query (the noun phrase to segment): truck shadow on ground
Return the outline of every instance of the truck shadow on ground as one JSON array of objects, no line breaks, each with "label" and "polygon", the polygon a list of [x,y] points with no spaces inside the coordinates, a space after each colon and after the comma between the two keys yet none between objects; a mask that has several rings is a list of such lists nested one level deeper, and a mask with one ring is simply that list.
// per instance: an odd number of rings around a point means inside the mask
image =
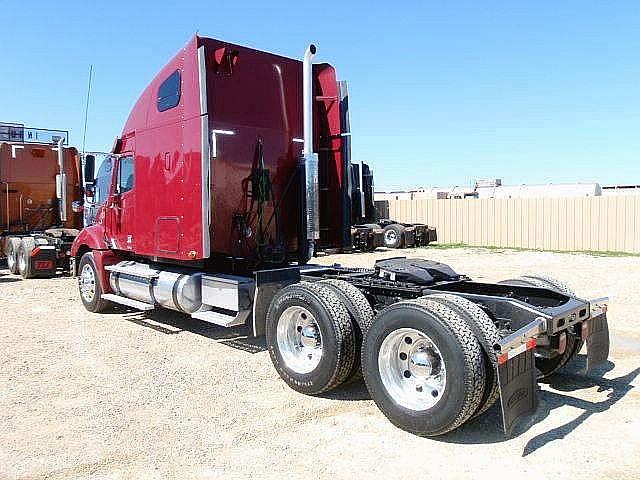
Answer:
[{"label": "truck shadow on ground", "polygon": [[22,281],[22,278],[17,276],[13,276],[8,270],[0,270],[0,283],[10,283]]},{"label": "truck shadow on ground", "polygon": [[[640,367],[624,375],[610,379],[600,377],[614,368],[615,364],[609,361],[592,370],[589,374],[584,374],[586,363],[586,355],[578,355],[572,363],[541,383],[546,384],[554,390],[539,390],[539,405],[534,415],[523,421],[512,436],[505,435],[502,429],[501,409],[498,402],[486,412],[480,416],[467,422],[459,428],[443,436],[431,438],[433,440],[449,443],[472,444],[485,444],[506,442],[527,432],[531,427],[540,423],[549,416],[554,409],[568,405],[572,406],[583,411],[576,418],[562,425],[550,429],[531,438],[524,447],[522,456],[527,456],[554,441],[562,439],[569,435],[591,416],[608,410],[634,388],[631,383],[640,375]],[[252,338],[248,327],[244,326],[226,328],[193,319],[189,316],[168,310],[156,310],[148,312],[140,312],[126,307],[116,306],[108,314],[121,314],[126,321],[170,335],[188,332],[200,335],[230,347],[250,353],[262,352],[267,350],[264,337]],[[358,379],[321,395],[324,398],[341,401],[362,401],[372,399],[363,380]],[[607,392],[605,401],[592,401],[566,394],[595,388],[598,393]]]},{"label": "truck shadow on ground", "polygon": [[[477,418],[471,420],[449,434],[433,438],[433,440],[449,443],[472,444],[480,444],[501,443],[523,434],[535,425],[541,423],[554,409],[568,405],[583,410],[575,419],[533,437],[525,445],[522,456],[526,456],[554,441],[566,437],[592,415],[606,411],[628,393],[633,387],[632,382],[640,373],[639,367],[625,375],[611,379],[605,379],[600,376],[616,367],[614,363],[608,362],[594,369],[587,376],[583,373],[586,367],[586,355],[579,355],[572,363],[542,383],[547,384],[556,391],[539,390],[539,405],[534,415],[523,421],[511,436],[506,436],[502,429],[501,407],[498,402],[486,412]],[[321,395],[325,398],[339,400],[367,400],[371,398],[363,381],[359,380]],[[597,387],[597,392],[608,392],[605,400],[597,402],[587,400],[558,392],[576,392]]]},{"label": "truck shadow on ground", "polygon": [[333,390],[320,394],[320,397],[333,400],[346,401],[357,401],[372,400],[364,381],[361,377],[348,382]]},{"label": "truck shadow on ground", "polygon": [[122,306],[115,306],[106,314],[123,314],[123,319],[136,324],[165,334],[172,335],[187,332],[200,335],[230,347],[250,353],[258,353],[267,350],[264,337],[254,338],[250,336],[250,329],[246,326],[242,326],[227,328],[194,319],[187,315],[169,310],[161,309],[146,312],[142,312]]},{"label": "truck shadow on ground", "polygon": [[10,277],[0,277],[0,283],[11,283],[18,282],[22,281],[22,278]]},{"label": "truck shadow on ground", "polygon": [[[586,376],[583,372],[586,366],[586,355],[579,355],[571,364],[552,376],[545,382],[556,391],[539,390],[539,405],[535,414],[521,424],[511,437],[506,436],[502,430],[501,411],[498,403],[483,415],[466,423],[460,428],[435,440],[447,442],[468,444],[485,443],[500,443],[521,435],[547,418],[554,409],[568,405],[583,411],[577,417],[566,423],[539,434],[530,439],[524,447],[522,457],[527,456],[554,441],[562,439],[570,434],[592,415],[606,411],[626,395],[633,387],[632,382],[640,373],[640,367],[624,375],[608,380],[599,376],[613,369],[615,364],[607,362],[593,370]],[[605,401],[591,401],[558,392],[575,392],[596,387],[598,393],[607,392]]]}]

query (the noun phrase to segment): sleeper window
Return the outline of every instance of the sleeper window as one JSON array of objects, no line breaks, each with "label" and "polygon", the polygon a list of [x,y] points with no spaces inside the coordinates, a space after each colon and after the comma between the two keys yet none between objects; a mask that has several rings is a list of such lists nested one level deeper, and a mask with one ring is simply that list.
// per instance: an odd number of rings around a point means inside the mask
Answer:
[{"label": "sleeper window", "polygon": [[159,112],[162,112],[171,109],[179,104],[181,93],[181,78],[180,71],[177,70],[169,76],[159,87],[157,97],[157,108]]}]

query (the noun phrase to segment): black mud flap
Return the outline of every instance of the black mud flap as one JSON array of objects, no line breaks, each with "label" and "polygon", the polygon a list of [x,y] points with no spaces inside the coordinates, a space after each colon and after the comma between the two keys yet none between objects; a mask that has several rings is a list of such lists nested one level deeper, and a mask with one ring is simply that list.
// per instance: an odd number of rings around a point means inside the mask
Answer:
[{"label": "black mud flap", "polygon": [[586,368],[587,372],[607,360],[609,353],[610,341],[609,337],[608,324],[606,313],[600,315],[589,320],[589,334],[586,340],[587,348],[587,361]]},{"label": "black mud flap", "polygon": [[514,429],[522,419],[534,413],[538,405],[536,371],[533,349],[529,349],[498,365],[498,377],[504,430],[506,435],[511,435]]}]

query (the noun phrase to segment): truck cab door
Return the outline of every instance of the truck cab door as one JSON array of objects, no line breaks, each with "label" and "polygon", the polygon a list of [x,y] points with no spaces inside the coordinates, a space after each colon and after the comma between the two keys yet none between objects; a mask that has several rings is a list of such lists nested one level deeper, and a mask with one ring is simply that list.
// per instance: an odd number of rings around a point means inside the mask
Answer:
[{"label": "truck cab door", "polygon": [[110,199],[106,214],[106,232],[108,241],[111,243],[112,248],[120,250],[135,251],[135,239],[136,235],[135,226],[135,161],[133,153],[125,153],[118,160],[114,179],[115,183],[114,191]]}]

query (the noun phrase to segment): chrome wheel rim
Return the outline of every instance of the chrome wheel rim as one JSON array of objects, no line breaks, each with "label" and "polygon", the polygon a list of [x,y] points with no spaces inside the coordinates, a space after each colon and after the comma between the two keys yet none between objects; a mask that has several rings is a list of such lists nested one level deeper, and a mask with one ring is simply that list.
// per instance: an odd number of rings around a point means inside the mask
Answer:
[{"label": "chrome wheel rim", "polygon": [[398,237],[396,232],[395,231],[390,229],[385,232],[384,237],[385,244],[390,245],[395,244],[397,240]]},{"label": "chrome wheel rim", "polygon": [[20,272],[24,272],[26,269],[26,263],[25,254],[22,253],[24,252],[18,252],[18,269]]},{"label": "chrome wheel rim", "polygon": [[319,326],[315,318],[306,308],[299,306],[291,306],[284,310],[278,321],[276,331],[278,349],[286,366],[298,374],[305,374],[311,372],[318,366],[323,354],[322,337]]},{"label": "chrome wheel rim", "polygon": [[386,336],[381,345],[378,356],[378,369],[383,384],[387,392],[394,401],[405,408],[417,411],[430,409],[438,403],[442,397],[446,386],[446,366],[441,353],[436,344],[425,334],[418,330],[410,328],[401,328],[390,333]]},{"label": "chrome wheel rim", "polygon": [[95,294],[96,281],[93,269],[91,267],[89,264],[85,264],[82,268],[79,278],[79,288],[81,296],[85,302],[90,303],[93,301]]},{"label": "chrome wheel rim", "polygon": [[15,254],[14,252],[10,252],[7,258],[7,265],[10,270],[14,270],[16,262],[15,258]]}]

